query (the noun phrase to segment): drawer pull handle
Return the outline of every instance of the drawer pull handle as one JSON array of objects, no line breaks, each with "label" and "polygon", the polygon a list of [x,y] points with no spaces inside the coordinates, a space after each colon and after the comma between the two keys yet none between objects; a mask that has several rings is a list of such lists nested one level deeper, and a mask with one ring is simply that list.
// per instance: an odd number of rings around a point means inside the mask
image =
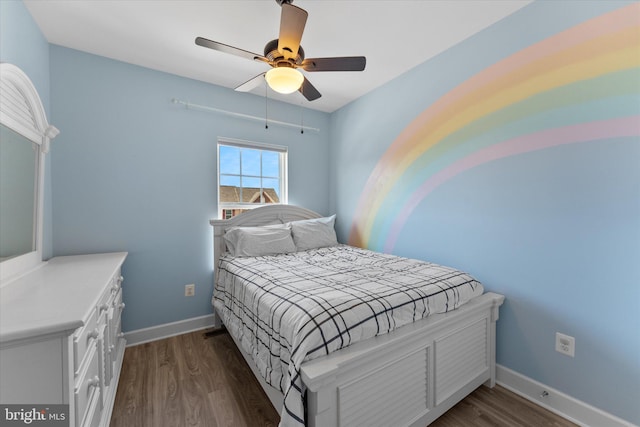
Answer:
[{"label": "drawer pull handle", "polygon": [[87,341],[91,340],[92,339],[97,339],[99,335],[99,331],[97,328],[87,334]]},{"label": "drawer pull handle", "polygon": [[116,284],[113,285],[111,289],[112,293],[116,293],[121,287],[122,281],[123,283],[124,278],[121,274],[117,279],[117,280]]},{"label": "drawer pull handle", "polygon": [[108,310],[109,306],[108,304],[104,304],[100,306],[100,312],[102,312]]},{"label": "drawer pull handle", "polygon": [[124,309],[125,307],[125,303],[121,303],[119,306],[120,310]]},{"label": "drawer pull handle", "polygon": [[91,379],[88,380],[88,385],[89,389],[94,388],[99,386],[100,380],[98,376],[96,376]]}]

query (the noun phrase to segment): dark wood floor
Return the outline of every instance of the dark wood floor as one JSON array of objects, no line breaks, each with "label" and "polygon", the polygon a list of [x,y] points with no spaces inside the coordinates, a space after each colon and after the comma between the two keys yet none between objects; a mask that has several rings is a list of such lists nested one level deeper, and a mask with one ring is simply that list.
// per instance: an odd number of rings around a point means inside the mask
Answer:
[{"label": "dark wood floor", "polygon": [[[190,426],[213,427],[242,427],[277,426],[279,417],[228,334],[224,333],[207,338],[201,331],[127,348],[111,421],[111,427],[185,427]],[[556,427],[575,426],[569,422],[498,386],[492,389],[482,386],[433,423],[431,427],[481,427],[496,426],[513,427],[552,426]]]}]

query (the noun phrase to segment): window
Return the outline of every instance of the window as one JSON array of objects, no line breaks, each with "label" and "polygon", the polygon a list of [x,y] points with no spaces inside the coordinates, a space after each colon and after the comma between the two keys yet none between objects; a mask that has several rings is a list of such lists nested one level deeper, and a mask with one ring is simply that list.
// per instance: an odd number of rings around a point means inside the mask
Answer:
[{"label": "window", "polygon": [[227,139],[218,139],[218,207],[220,214],[220,218],[228,219],[246,210],[269,204],[287,204],[287,147]]}]

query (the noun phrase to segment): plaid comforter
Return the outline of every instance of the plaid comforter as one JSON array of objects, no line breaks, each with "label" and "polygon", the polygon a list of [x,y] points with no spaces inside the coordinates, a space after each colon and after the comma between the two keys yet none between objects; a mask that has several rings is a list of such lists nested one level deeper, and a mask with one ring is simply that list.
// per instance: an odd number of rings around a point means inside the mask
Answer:
[{"label": "plaid comforter", "polygon": [[389,332],[401,326],[436,313],[446,312],[455,309],[483,292],[482,285],[466,273],[436,264],[379,253],[344,245],[294,253],[269,256],[240,258],[224,255],[220,260],[213,301],[227,328],[252,358],[266,382],[284,393],[284,406],[281,413],[281,426],[304,426],[304,386],[301,381],[300,370],[303,361],[319,357],[365,339]]}]

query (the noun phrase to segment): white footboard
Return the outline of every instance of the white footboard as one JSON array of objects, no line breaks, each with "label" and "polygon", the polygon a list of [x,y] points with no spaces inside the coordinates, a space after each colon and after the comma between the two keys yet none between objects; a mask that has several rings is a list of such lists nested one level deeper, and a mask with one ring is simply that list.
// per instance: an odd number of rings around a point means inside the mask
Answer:
[{"label": "white footboard", "polygon": [[303,381],[307,387],[308,427],[341,426],[425,426],[449,409],[483,383],[491,387],[495,384],[495,323],[498,318],[498,309],[505,298],[501,295],[486,293],[453,312],[433,316],[420,322],[402,327],[392,333],[359,343],[323,358],[302,364]]}]

